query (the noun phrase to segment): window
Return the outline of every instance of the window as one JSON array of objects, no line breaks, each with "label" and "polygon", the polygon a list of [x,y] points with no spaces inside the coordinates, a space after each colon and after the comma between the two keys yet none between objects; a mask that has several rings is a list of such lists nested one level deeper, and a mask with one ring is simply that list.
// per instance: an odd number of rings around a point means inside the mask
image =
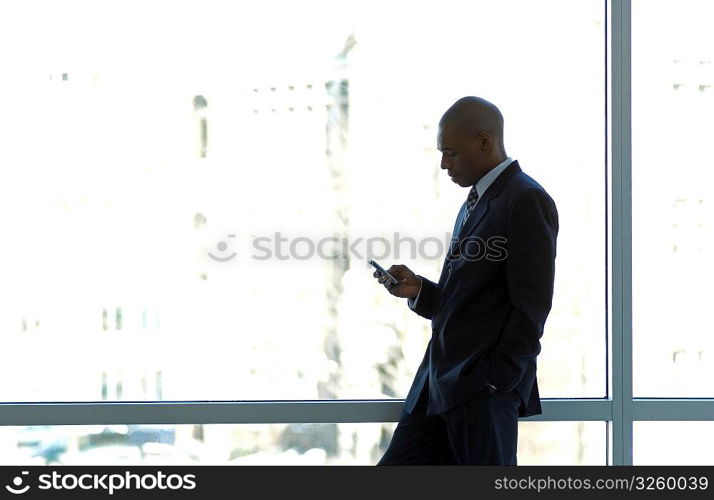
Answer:
[{"label": "window", "polygon": [[[349,423],[331,424],[298,423],[294,424],[188,425],[120,425],[0,427],[0,441],[3,445],[2,463],[20,465],[110,465],[118,463],[135,465],[182,464],[217,465],[370,465],[377,462],[388,446],[396,423]],[[560,465],[565,464],[604,465],[606,461],[605,423],[599,422],[522,422],[520,426],[519,463],[526,465]]]},{"label": "window", "polygon": [[[633,299],[634,393],[642,397],[713,397],[714,393],[708,381],[714,377],[714,332],[707,318],[709,283],[714,276],[713,250],[714,201],[708,188],[712,175],[708,165],[712,151],[711,134],[714,129],[714,99],[711,94],[699,90],[712,82],[711,61],[714,57],[714,34],[703,25],[714,13],[714,7],[710,2],[688,1],[675,4],[661,1],[633,3],[633,137]],[[662,36],[662,23],[667,25],[667,36]]]},{"label": "window", "polygon": [[[430,325],[375,285],[365,261],[372,256],[386,263],[404,262],[425,275],[438,275],[455,215],[465,193],[440,173],[435,144],[439,114],[460,95],[477,92],[502,105],[506,117],[508,151],[553,193],[562,215],[556,299],[543,342],[542,395],[604,397],[605,343],[604,258],[603,13],[600,2],[534,4],[528,3],[442,3],[439,10],[392,1],[373,17],[360,3],[273,3],[251,6],[208,5],[197,19],[198,5],[123,4],[107,11],[88,4],[67,4],[87,11],[79,18],[73,9],[42,3],[55,21],[46,27],[37,21],[34,3],[19,5],[7,39],[27,48],[6,72],[14,97],[4,123],[11,140],[3,153],[5,202],[14,219],[6,231],[13,244],[3,264],[12,279],[3,282],[9,300],[2,313],[5,337],[15,343],[17,356],[2,368],[18,382],[2,389],[2,400],[82,401],[117,400],[403,398],[429,339]],[[505,35],[501,23],[486,23],[478,30],[465,29],[477,13],[504,20],[515,6],[524,14],[508,23],[532,43]],[[399,196],[374,196],[377,182],[420,194],[409,203]],[[471,61],[471,50],[500,38],[499,49],[489,51],[478,69]],[[52,38],[54,51],[46,55],[30,41]],[[546,25],[530,23],[533,16],[542,16]],[[130,25],[131,41],[121,35]]]},{"label": "window", "polygon": [[[0,6],[0,45],[19,48],[0,55],[0,77],[6,97],[0,119],[0,207],[4,216],[0,265],[0,339],[7,354],[0,368],[0,401],[5,461],[12,462],[28,450],[22,443],[73,435],[79,444],[108,429],[109,441],[147,432],[160,437],[144,449],[114,450],[127,460],[173,460],[194,453],[164,446],[169,433],[187,435],[207,451],[211,432],[254,436],[252,449],[287,458],[286,429],[333,440],[318,451],[296,448],[294,460],[352,463],[373,461],[390,433],[430,335],[429,324],[375,285],[365,261],[400,262],[427,276],[437,277],[458,208],[466,195],[440,172],[434,138],[440,114],[458,97],[475,93],[494,101],[506,116],[506,150],[553,195],[560,213],[555,297],[543,338],[538,373],[545,414],[521,422],[520,463],[626,464],[642,460],[643,429],[677,419],[714,420],[708,381],[714,376],[706,317],[712,201],[706,191],[711,130],[714,45],[706,25],[713,7],[702,1],[601,0],[386,2],[375,17],[370,3],[347,1],[260,2],[248,5],[219,2],[126,2],[98,6],[94,1],[29,1]],[[215,459],[221,463],[244,456],[231,450]]]}]

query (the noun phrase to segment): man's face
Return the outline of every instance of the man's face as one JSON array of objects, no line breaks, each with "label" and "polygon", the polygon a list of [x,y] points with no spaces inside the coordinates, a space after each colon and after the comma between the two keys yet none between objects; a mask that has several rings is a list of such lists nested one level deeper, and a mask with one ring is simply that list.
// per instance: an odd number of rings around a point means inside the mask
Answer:
[{"label": "man's face", "polygon": [[458,127],[452,124],[446,123],[439,130],[437,138],[437,149],[442,152],[441,168],[446,170],[448,174],[455,183],[462,187],[472,186],[488,171],[489,167],[487,160],[487,155],[480,137],[459,133]]}]

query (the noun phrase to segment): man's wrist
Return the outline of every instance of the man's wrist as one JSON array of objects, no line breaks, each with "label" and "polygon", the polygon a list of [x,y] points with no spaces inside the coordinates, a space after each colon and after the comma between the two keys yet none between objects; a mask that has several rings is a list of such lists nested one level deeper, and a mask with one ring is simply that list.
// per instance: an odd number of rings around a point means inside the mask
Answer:
[{"label": "man's wrist", "polygon": [[419,290],[418,290],[416,295],[413,297],[411,298],[414,300],[418,299],[421,293],[423,282],[422,283],[422,278],[418,276],[416,276],[417,279],[419,283]]},{"label": "man's wrist", "polygon": [[421,278],[422,277],[416,276],[419,281],[419,290],[416,296],[407,299],[407,303],[410,309],[414,310],[416,307],[422,290],[422,286],[423,282]]}]

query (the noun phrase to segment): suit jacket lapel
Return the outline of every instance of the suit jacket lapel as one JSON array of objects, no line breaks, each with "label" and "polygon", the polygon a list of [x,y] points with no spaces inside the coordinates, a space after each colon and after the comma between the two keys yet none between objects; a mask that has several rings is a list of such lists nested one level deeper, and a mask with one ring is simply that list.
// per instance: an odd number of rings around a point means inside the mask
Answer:
[{"label": "suit jacket lapel", "polygon": [[460,209],[457,217],[455,223],[452,233],[452,237],[450,242],[449,253],[450,254],[454,252],[458,240],[458,236],[462,225],[462,221],[465,214],[466,201],[465,200]]},{"label": "suit jacket lapel", "polygon": [[[500,174],[488,188],[476,205],[466,222],[458,234],[458,241],[452,238],[452,242],[448,257],[452,257],[458,253],[462,240],[474,231],[488,211],[490,201],[499,195],[504,187],[512,176],[521,171],[517,161],[514,161]],[[457,224],[462,220],[462,217],[458,217]]]}]

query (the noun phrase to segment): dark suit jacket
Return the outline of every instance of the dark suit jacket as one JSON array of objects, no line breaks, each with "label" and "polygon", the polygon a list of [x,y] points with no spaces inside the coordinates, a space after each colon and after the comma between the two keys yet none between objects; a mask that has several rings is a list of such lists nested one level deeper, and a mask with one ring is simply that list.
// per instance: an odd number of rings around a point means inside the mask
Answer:
[{"label": "dark suit jacket", "polygon": [[503,391],[516,390],[521,398],[519,417],[542,413],[536,377],[536,358],[540,351],[540,340],[552,301],[558,225],[558,214],[553,200],[539,184],[521,170],[515,160],[495,180],[482,196],[456,239],[453,240],[437,284],[422,277],[422,289],[413,311],[432,321],[432,336],[405,402],[404,411],[411,413],[423,389],[428,392],[427,414],[442,413],[486,390],[487,381]]}]

